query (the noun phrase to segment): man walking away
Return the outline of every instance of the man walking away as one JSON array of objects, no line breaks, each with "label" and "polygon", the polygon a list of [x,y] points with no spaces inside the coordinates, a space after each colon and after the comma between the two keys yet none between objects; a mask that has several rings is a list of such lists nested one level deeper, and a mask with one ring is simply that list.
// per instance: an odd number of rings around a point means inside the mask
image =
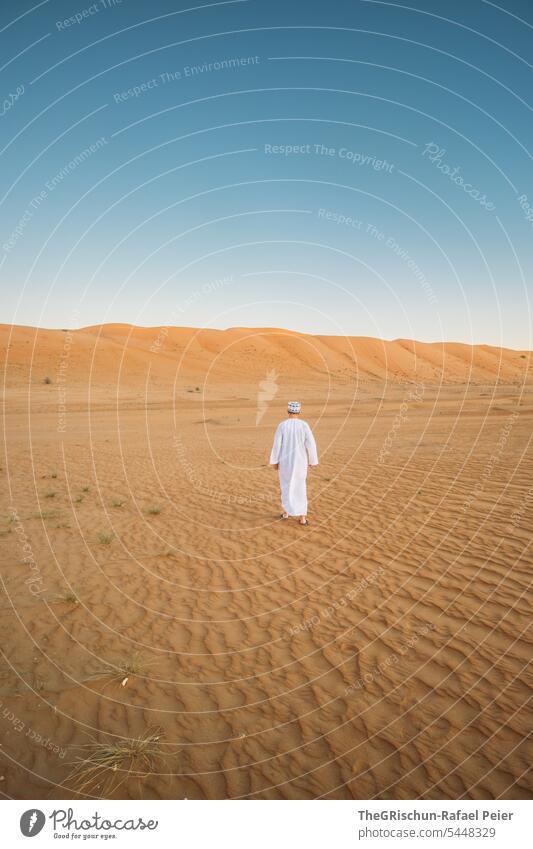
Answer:
[{"label": "man walking away", "polygon": [[309,424],[300,418],[301,404],[296,401],[289,401],[288,406],[288,418],[279,424],[276,430],[269,465],[278,470],[281,491],[282,519],[287,519],[291,516],[299,516],[299,523],[307,526],[307,499],[306,482],[308,466],[314,467],[318,465],[318,461],[316,444]]}]

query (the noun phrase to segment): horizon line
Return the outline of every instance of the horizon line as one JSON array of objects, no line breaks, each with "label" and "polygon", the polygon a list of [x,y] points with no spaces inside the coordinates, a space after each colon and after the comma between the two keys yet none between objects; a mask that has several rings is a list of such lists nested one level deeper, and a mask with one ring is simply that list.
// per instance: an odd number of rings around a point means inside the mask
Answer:
[{"label": "horizon line", "polygon": [[276,333],[323,338],[371,340],[390,343],[410,342],[420,345],[463,345],[473,348],[478,347],[491,348],[533,354],[533,349],[525,348],[515,348],[503,345],[485,342],[467,342],[460,340],[423,341],[418,339],[405,337],[388,338],[357,334],[335,334],[301,331],[288,328],[277,327],[238,325],[222,328],[214,327],[164,324],[148,325],[133,324],[129,322],[106,322],[81,326],[76,328],[70,327],[48,327],[7,322],[8,323],[0,323],[0,329],[9,328],[15,328],[47,332],[68,332],[75,333],[86,332],[108,327],[127,328],[142,330],[158,330],[167,329],[223,333],[249,330],[264,333]]}]

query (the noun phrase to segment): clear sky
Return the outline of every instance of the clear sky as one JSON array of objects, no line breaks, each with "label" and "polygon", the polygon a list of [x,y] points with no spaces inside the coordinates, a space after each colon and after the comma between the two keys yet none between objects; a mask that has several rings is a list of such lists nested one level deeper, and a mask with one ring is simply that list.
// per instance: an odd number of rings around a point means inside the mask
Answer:
[{"label": "clear sky", "polygon": [[35,3],[1,3],[0,240],[2,322],[50,327],[77,327],[104,322],[191,326],[279,326],[313,333],[462,341],[532,349],[530,296],[533,252],[533,191],[530,147],[531,119],[533,7],[529,0],[412,0],[413,5],[373,0],[242,0],[214,3],[126,0],[47,0]]}]

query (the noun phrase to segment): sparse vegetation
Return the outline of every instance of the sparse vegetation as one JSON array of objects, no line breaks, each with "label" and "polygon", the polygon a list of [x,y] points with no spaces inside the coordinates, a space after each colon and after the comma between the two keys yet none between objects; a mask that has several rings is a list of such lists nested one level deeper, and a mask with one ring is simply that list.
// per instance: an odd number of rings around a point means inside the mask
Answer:
[{"label": "sparse vegetation", "polygon": [[45,498],[53,498],[56,496],[56,492],[54,491],[47,491],[44,495]]},{"label": "sparse vegetation", "polygon": [[48,385],[53,383],[52,379],[48,376],[43,379],[43,383]]},{"label": "sparse vegetation", "polygon": [[56,519],[59,515],[59,511],[55,510],[50,510],[48,511],[43,511],[33,514],[33,517],[45,520]]},{"label": "sparse vegetation", "polygon": [[125,503],[125,501],[120,499],[113,499],[111,502],[111,506],[115,508],[121,508]]},{"label": "sparse vegetation", "polygon": [[83,501],[83,495],[79,494],[77,494],[73,497],[72,501],[75,503],[79,503]]},{"label": "sparse vegetation", "polygon": [[90,488],[88,485],[84,485],[86,486],[82,487],[82,492],[86,493],[89,492]]},{"label": "sparse vegetation", "polygon": [[145,512],[149,515],[157,515],[161,513],[161,507],[157,505],[151,505],[146,508],[145,507]]},{"label": "sparse vegetation", "polygon": [[142,779],[154,774],[163,755],[161,745],[162,729],[156,728],[147,730],[143,735],[133,739],[111,739],[100,741],[95,740],[83,747],[84,754],[73,762],[73,768],[68,779],[77,794],[97,795],[101,798],[108,797],[117,791],[120,786],[130,778]]},{"label": "sparse vegetation", "polygon": [[123,684],[125,686],[124,682],[130,677],[139,676],[144,676],[155,661],[149,660],[143,660],[138,654],[127,660],[121,661],[116,664],[106,664],[100,669],[90,676],[90,680],[94,680],[103,678],[107,678]]},{"label": "sparse vegetation", "polygon": [[76,605],[79,603],[79,599],[73,591],[66,591],[63,595],[59,596],[57,600],[64,603],[71,605]]},{"label": "sparse vegetation", "polygon": [[107,545],[111,543],[115,535],[111,532],[100,532],[98,535],[98,541],[100,544]]}]

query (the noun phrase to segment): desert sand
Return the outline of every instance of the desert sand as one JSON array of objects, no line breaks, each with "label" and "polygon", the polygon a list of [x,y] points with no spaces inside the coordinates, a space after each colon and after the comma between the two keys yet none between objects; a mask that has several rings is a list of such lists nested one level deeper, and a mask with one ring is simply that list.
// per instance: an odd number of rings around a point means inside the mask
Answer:
[{"label": "desert sand", "polygon": [[[531,579],[533,375],[530,352],[461,344],[313,336],[277,329],[202,330],[105,325],[74,331],[1,326],[4,401],[1,522],[0,791],[9,798],[342,799],[532,799],[530,727]],[[276,473],[267,466],[274,427],[284,415],[287,399],[299,399],[317,440],[321,465],[309,475],[310,527],[280,521]],[[111,748],[150,739],[146,760],[130,755],[114,770],[99,769],[83,783],[78,759],[92,757],[101,743]]]}]

